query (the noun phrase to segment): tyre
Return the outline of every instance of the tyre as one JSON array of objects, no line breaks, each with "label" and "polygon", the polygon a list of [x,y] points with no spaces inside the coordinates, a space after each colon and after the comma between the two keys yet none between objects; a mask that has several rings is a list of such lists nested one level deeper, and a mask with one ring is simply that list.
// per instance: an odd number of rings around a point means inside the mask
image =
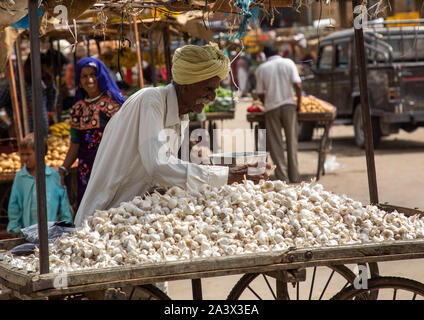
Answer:
[{"label": "tyre", "polygon": [[[331,265],[327,266],[306,268],[306,278],[300,282],[280,282],[266,274],[257,273],[245,274],[236,284],[228,295],[227,300],[240,300],[249,299],[270,300],[278,298],[284,300],[322,300],[329,299],[339,292],[353,283],[356,277],[355,273],[345,265]],[[378,267],[376,263],[371,263],[369,266],[370,277],[378,275]],[[377,298],[378,291],[375,291],[372,297],[366,297],[372,300]],[[280,286],[279,291],[277,286]],[[281,292],[279,296],[278,291]]]},{"label": "tyre", "polygon": [[[355,108],[353,120],[355,138],[355,142],[357,146],[364,149],[365,147],[365,136],[363,128],[362,114],[361,105],[357,104]],[[377,148],[381,140],[382,135],[379,123],[379,117],[371,117],[371,121],[373,140],[373,144],[374,148]]]},{"label": "tyre", "polygon": [[165,293],[155,286],[151,284],[145,284],[147,285],[131,286],[120,288],[113,288],[106,290],[102,290],[64,295],[61,295],[49,297],[50,300],[118,300],[170,300],[170,297]]},{"label": "tyre", "polygon": [[313,136],[315,126],[313,122],[301,122],[300,124],[299,122],[298,133],[298,141],[302,142],[303,141],[311,141]]},{"label": "tyre", "polygon": [[347,287],[334,296],[331,300],[367,300],[372,296],[371,292],[378,292],[378,296],[380,300],[424,300],[424,285],[421,283],[414,280],[396,277],[379,277],[368,280],[367,289],[357,289],[353,286]]}]

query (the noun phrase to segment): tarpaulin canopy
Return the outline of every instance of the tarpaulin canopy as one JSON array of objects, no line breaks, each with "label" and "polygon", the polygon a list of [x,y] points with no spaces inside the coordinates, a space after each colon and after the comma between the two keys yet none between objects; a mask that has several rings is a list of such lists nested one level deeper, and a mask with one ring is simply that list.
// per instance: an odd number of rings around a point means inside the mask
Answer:
[{"label": "tarpaulin canopy", "polygon": [[28,12],[28,0],[4,0],[0,2],[0,31],[9,26],[17,22],[26,16]]}]

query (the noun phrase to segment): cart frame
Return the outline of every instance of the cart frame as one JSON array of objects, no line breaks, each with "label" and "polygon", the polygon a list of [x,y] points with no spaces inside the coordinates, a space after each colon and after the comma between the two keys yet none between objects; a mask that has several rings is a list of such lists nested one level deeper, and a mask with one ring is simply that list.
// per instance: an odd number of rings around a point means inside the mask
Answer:
[{"label": "cart frame", "polygon": [[[296,282],[301,281],[302,276],[298,271],[309,267],[326,266],[339,266],[347,264],[360,264],[424,258],[424,239],[420,240],[402,240],[373,243],[323,247],[303,248],[299,249],[291,248],[286,250],[213,258],[203,258],[171,262],[151,263],[143,265],[131,265],[107,268],[79,270],[66,273],[54,273],[40,274],[14,269],[0,259],[0,284],[10,290],[9,295],[21,299],[45,299],[51,297],[85,293],[125,287],[134,287],[159,282],[192,279],[193,297],[200,300],[202,296],[202,291],[200,279],[204,278],[253,273],[272,274],[278,281],[289,282]],[[24,238],[0,240],[0,253],[10,249],[25,242]],[[378,207],[389,211],[401,210],[408,216],[416,214],[424,215],[422,211],[383,204]],[[67,286],[63,288],[55,288],[58,277],[66,277]],[[295,275],[296,273],[300,274],[298,279]]]}]

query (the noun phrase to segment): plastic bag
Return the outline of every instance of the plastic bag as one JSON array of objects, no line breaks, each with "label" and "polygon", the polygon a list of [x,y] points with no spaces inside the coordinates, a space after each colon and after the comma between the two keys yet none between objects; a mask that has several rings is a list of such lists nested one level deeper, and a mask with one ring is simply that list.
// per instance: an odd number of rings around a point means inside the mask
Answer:
[{"label": "plastic bag", "polygon": [[[48,222],[48,242],[51,243],[58,237],[65,233],[72,233],[75,228],[73,224],[63,221],[56,222]],[[35,244],[39,244],[38,231],[38,223],[29,227],[21,229],[21,231],[27,241]]]},{"label": "plastic bag", "polygon": [[32,243],[25,243],[14,247],[11,251],[11,252],[13,255],[17,255],[19,256],[32,254],[37,246],[36,244]]},{"label": "plastic bag", "polygon": [[324,169],[329,172],[332,172],[343,167],[340,163],[337,162],[336,157],[337,156],[331,156],[325,161],[324,165]]},{"label": "plastic bag", "polygon": [[[15,255],[28,255],[33,253],[35,248],[38,247],[39,242],[38,233],[38,224],[36,224],[26,228],[22,228],[21,231],[24,237],[29,243],[25,243],[17,246],[12,249],[11,253]],[[63,221],[59,221],[57,222],[48,222],[48,243],[53,243],[57,238],[66,233],[72,233],[76,227],[71,223]]]}]

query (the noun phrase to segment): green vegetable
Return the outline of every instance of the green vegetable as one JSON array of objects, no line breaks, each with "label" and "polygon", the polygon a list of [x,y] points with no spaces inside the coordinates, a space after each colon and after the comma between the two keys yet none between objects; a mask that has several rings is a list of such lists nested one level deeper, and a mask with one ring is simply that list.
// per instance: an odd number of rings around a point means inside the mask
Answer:
[{"label": "green vegetable", "polygon": [[216,96],[219,97],[232,97],[232,91],[228,89],[225,89],[221,87],[220,86],[217,90],[216,88]]}]

